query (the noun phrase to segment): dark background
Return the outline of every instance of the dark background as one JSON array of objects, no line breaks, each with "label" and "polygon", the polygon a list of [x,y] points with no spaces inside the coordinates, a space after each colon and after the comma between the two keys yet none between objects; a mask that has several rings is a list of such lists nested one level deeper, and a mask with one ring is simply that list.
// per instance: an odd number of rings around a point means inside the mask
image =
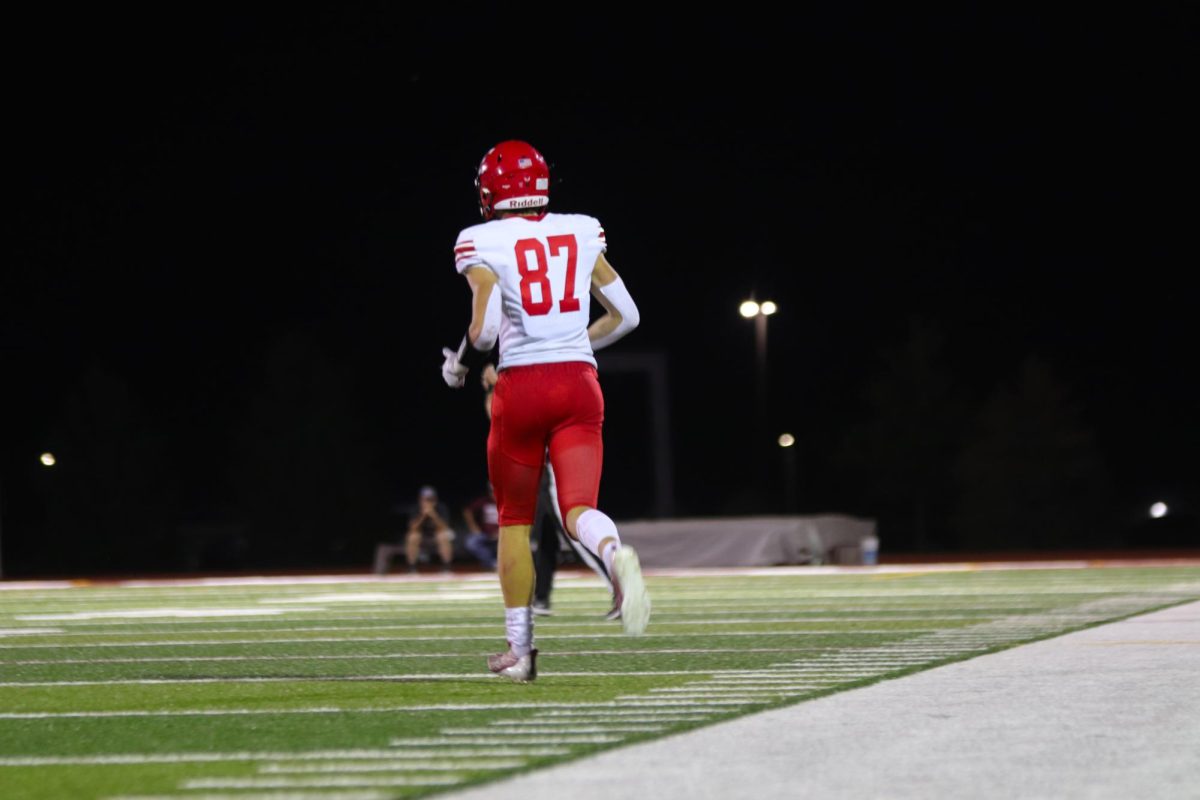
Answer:
[{"label": "dark background", "polygon": [[[1140,10],[1126,16],[914,15],[572,20],[546,7],[451,17],[380,5],[317,13],[218,10],[27,15],[12,19],[5,55],[6,182],[12,198],[0,284],[0,484],[5,574],[366,566],[375,541],[397,534],[394,508],[431,482],[457,510],[487,481],[480,392],[450,392],[439,378],[440,347],[458,342],[468,317],[468,291],[451,266],[456,232],[478,220],[473,171],[486,148],[507,137],[530,140],[552,163],[554,209],[597,215],[644,321],[613,353],[663,353],[668,362],[676,515],[845,512],[878,518],[885,551],[1197,545],[1198,428],[1194,393],[1196,221],[1195,18],[1176,10]],[[617,519],[651,515],[655,506],[644,376],[601,371],[609,403],[602,505]],[[779,303],[769,325],[768,414],[756,409],[754,326],[736,313],[749,295]],[[777,434],[794,433],[797,479],[788,493]],[[1161,499],[1173,513],[1151,523],[1147,508]]]}]

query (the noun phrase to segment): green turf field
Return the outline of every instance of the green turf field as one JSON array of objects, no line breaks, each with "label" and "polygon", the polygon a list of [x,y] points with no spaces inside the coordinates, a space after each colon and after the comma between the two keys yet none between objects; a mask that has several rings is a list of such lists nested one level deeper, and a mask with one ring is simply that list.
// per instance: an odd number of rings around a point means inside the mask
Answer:
[{"label": "green turf field", "polygon": [[1200,597],[1200,567],[822,573],[795,569],[749,574],[647,576],[655,611],[647,636],[625,637],[618,623],[604,622],[608,596],[595,579],[562,574],[554,593],[554,617],[537,619],[540,679],[526,686],[503,682],[487,674],[483,657],[504,647],[501,604],[495,576],[441,581],[331,581],[10,589],[0,594],[0,798],[296,798],[366,800],[424,795],[852,687]]}]

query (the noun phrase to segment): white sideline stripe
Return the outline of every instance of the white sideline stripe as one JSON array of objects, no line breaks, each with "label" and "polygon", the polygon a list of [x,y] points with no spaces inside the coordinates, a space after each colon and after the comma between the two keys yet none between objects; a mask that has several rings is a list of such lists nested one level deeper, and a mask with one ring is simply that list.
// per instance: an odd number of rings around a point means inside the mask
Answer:
[{"label": "white sideline stripe", "polygon": [[664,725],[641,725],[637,724],[621,725],[596,725],[565,728],[517,722],[507,723],[507,729],[502,727],[488,727],[442,728],[439,733],[448,736],[472,736],[501,734],[507,736],[511,734],[526,735],[585,735],[619,733],[654,732],[665,730]]},{"label": "white sideline stripe", "polygon": [[[565,734],[553,736],[511,735],[507,738],[509,742],[528,744],[578,744],[611,743],[622,741],[624,737],[612,735],[587,735]],[[396,738],[391,740],[392,745],[398,747],[416,746],[421,747],[433,747],[445,745],[480,744],[495,744],[495,731],[488,731],[493,735],[488,737],[470,738],[453,736],[435,737]]]},{"label": "white sideline stripe", "polygon": [[[740,694],[738,695],[722,695],[720,699],[730,704],[745,705],[763,702],[760,695]],[[689,700],[698,705],[713,705],[713,702],[706,702],[713,696],[706,692],[698,692],[694,694],[682,694],[670,697],[674,700]],[[617,698],[626,701],[636,701],[642,699],[642,695],[630,695]],[[636,702],[629,702],[630,705],[636,705]]]},{"label": "white sideline stripe", "polygon": [[0,636],[46,635],[61,634],[65,632],[63,628],[30,628],[0,628]]},{"label": "white sideline stripe", "polygon": [[394,800],[395,794],[373,791],[351,791],[347,792],[335,791],[333,792],[261,792],[229,794],[199,794],[143,795],[128,795],[110,796],[104,800]]},{"label": "white sideline stripe", "polygon": [[[711,680],[697,681],[688,681],[688,686],[723,686],[727,688],[753,688],[763,686],[788,686],[804,684],[809,684],[811,678],[820,678],[821,675],[785,675],[778,678],[715,678]],[[829,677],[836,680],[844,680],[854,675],[838,674]],[[862,674],[873,675],[878,673],[871,672]]]},{"label": "white sideline stripe", "polygon": [[317,612],[323,610],[318,608],[290,609],[231,609],[209,608],[191,609],[175,608],[173,609],[138,609],[132,610],[18,615],[13,618],[18,621],[69,621],[120,618],[138,619],[149,618],[202,618],[225,617],[270,616],[302,612]]},{"label": "white sideline stripe", "polygon": [[540,721],[544,718],[563,718],[568,719],[577,718],[612,717],[632,717],[654,719],[659,715],[665,718],[672,718],[676,717],[701,720],[708,717],[717,712],[708,710],[696,710],[674,709],[659,711],[649,709],[633,710],[603,709],[594,710],[554,710],[535,714],[534,718]]},{"label": "white sideline stripe", "polygon": [[732,699],[712,699],[705,695],[699,700],[690,700],[680,697],[648,697],[644,695],[628,695],[619,697],[611,705],[624,708],[639,708],[643,706],[664,707],[674,707],[679,706],[691,708],[720,707],[741,707],[748,703]]},{"label": "white sideline stripe", "polygon": [[747,685],[737,684],[698,683],[682,691],[702,691],[721,694],[734,694],[760,692],[772,692],[805,691],[820,686],[826,686],[832,683],[838,683],[842,681],[808,681],[803,683],[799,682],[756,684]]},{"label": "white sideline stripe", "polygon": [[428,602],[473,600],[483,602],[501,598],[501,593],[493,589],[480,589],[472,591],[441,591],[435,595],[411,593],[329,593],[297,597],[277,598],[268,597],[258,600],[259,603],[270,605],[282,604],[363,603],[390,602]]},{"label": "white sideline stripe", "polygon": [[[48,643],[23,645],[3,644],[0,649],[63,649],[134,647],[192,647],[241,645],[339,643],[438,641],[447,641],[444,636],[383,636],[379,637],[353,637],[265,638],[229,640],[124,642]],[[644,638],[651,639],[778,636],[843,636],[845,632],[833,630],[793,630],[789,631],[710,631],[686,633],[647,633]],[[539,638],[545,641],[605,639],[626,639],[625,633],[615,632],[602,634],[539,634]],[[859,630],[852,633],[870,635],[932,634],[936,629],[899,629]],[[493,635],[454,636],[458,641],[494,641],[497,637]]]},{"label": "white sideline stripe", "polygon": [[0,758],[0,767],[127,765],[222,762],[349,760],[376,760],[427,759],[433,754],[440,758],[461,757],[465,758],[510,756],[519,757],[555,756],[569,754],[569,747],[515,747],[508,744],[497,746],[492,742],[490,747],[445,749],[432,754],[427,752],[413,753],[391,749],[362,749],[283,752],[275,751],[252,751],[217,753],[202,752],[161,754],[157,753],[111,754],[84,756],[41,756]]},{"label": "white sideline stripe", "polygon": [[502,770],[516,769],[525,766],[526,761],[514,759],[477,759],[470,758],[457,760],[437,759],[418,759],[370,762],[339,762],[313,765],[272,763],[259,766],[258,772],[262,774],[326,774],[423,771]]},{"label": "white sideline stripe", "polygon": [[381,778],[363,777],[279,778],[206,778],[185,780],[180,786],[184,789],[261,789],[390,787],[425,786],[448,786],[461,783],[465,776],[452,774],[416,777],[397,777]]},{"label": "white sideline stripe", "polygon": [[[496,726],[505,727],[527,726],[531,724],[535,726],[545,726],[570,725],[602,719],[606,719],[611,715],[599,716],[566,716],[554,718],[550,718],[545,715],[536,715],[527,723],[506,722],[493,722],[488,724]],[[631,714],[615,717],[611,722],[618,723],[643,723],[652,724],[702,721],[707,716],[691,716],[669,715],[647,716],[643,714]]]},{"label": "white sideline stripe", "polygon": [[[733,688],[711,687],[705,684],[700,684],[687,688],[658,688],[649,690],[653,694],[661,694],[669,696],[693,696],[702,695],[715,698],[726,699],[733,697],[740,697],[753,696],[759,694],[775,694],[787,691],[787,687],[778,687],[777,686]],[[810,684],[804,688],[811,688]]]}]

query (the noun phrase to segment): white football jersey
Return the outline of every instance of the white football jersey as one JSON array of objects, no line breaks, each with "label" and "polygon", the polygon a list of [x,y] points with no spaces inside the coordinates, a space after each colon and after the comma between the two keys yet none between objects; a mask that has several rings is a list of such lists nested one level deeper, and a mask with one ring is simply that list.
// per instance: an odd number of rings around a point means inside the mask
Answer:
[{"label": "white football jersey", "polygon": [[473,266],[485,266],[498,276],[502,302],[499,368],[532,364],[580,361],[596,365],[588,335],[591,277],[596,258],[606,250],[605,233],[597,220],[591,216],[548,213],[540,219],[509,217],[469,227],[460,232],[455,248],[456,267],[460,275]]}]

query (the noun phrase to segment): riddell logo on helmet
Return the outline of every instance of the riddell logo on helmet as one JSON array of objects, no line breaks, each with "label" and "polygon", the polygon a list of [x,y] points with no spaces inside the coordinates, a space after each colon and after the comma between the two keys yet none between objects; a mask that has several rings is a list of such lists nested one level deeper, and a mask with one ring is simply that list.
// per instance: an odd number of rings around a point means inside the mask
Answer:
[{"label": "riddell logo on helmet", "polygon": [[511,208],[521,208],[541,206],[545,204],[544,198],[516,198],[510,201]]}]

